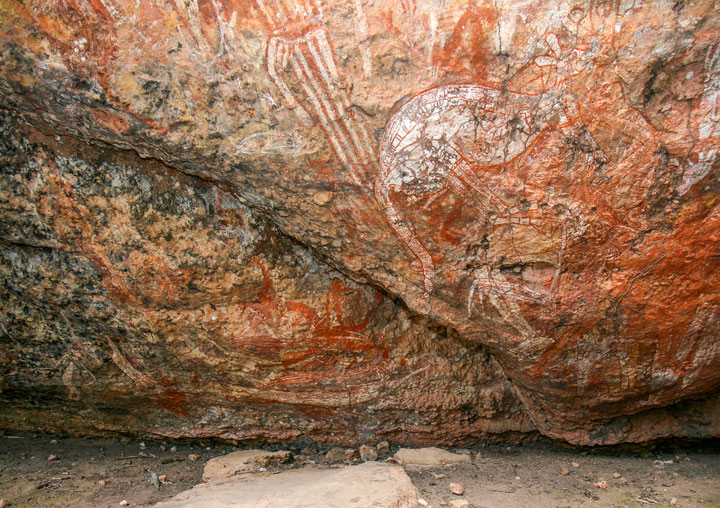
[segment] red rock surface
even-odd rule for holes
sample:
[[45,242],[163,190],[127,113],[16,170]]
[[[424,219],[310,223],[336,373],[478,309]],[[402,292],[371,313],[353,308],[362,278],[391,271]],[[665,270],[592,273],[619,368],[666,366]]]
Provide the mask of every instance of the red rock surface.
[[[0,6],[0,91],[4,106],[2,269],[2,426],[37,426],[43,411],[56,411],[59,428],[128,430],[167,435],[274,439],[311,438],[351,442],[369,438],[431,443],[465,442],[491,434],[533,431],[579,444],[605,444],[670,436],[708,437],[720,435],[720,269],[720,45],[720,12],[714,2],[504,2],[311,0],[243,1],[221,0],[37,0]],[[40,393],[45,405],[28,403]]]

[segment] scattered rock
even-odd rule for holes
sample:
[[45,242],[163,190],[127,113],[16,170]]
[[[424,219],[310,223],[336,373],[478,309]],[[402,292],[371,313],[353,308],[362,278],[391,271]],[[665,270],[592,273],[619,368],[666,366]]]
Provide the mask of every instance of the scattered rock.
[[187,458],[188,458],[189,461],[194,461],[192,462],[199,460],[199,455],[195,454],[189,454]]
[[345,461],[350,461],[359,457],[359,452],[355,449],[349,448],[351,449],[345,449],[344,453],[344,457]]
[[580,464],[576,462],[573,462],[571,463],[572,467],[576,468],[580,467]]
[[607,481],[601,480],[601,481],[593,483],[593,485],[597,488],[601,489],[606,490],[608,489],[608,485]]
[[471,506],[469,502],[467,500],[463,499],[456,499],[451,501],[450,501],[449,505],[453,508],[468,508]]
[[[671,506],[677,505],[678,503],[678,499],[674,497],[672,498],[671,498],[668,504]],[[1,504],[0,507],[1,508]]]
[[521,478],[518,476],[516,476],[515,479],[517,481],[519,481]]
[[149,472],[150,475],[148,480],[150,484],[152,484],[158,491],[160,487],[160,482],[157,473],[153,472]]
[[345,457],[345,449],[338,447],[332,447],[325,455],[326,460],[330,462],[340,462],[344,461]]
[[446,475],[441,473],[435,473],[433,472],[432,474],[435,479],[442,479],[446,477]]
[[619,473],[613,473],[613,478],[618,479],[622,477],[623,476]]
[[456,464],[461,463],[470,463],[471,459],[469,455],[455,454],[439,448],[433,447],[415,449],[401,448],[394,456],[395,460],[401,464],[427,465],[431,466]]
[[203,481],[225,478],[241,473],[257,472],[262,468],[288,462],[293,459],[293,454],[288,451],[271,452],[260,450],[241,450],[230,454],[214,458],[208,461],[203,472]]
[[139,447],[143,449],[146,448],[146,444],[144,442],[140,442],[139,445]]
[[664,465],[663,461],[659,460],[655,460],[652,465],[653,468],[658,469],[664,469]]
[[176,446],[172,446],[170,449],[171,452],[175,452],[177,451],[177,447]]
[[560,471],[560,474],[564,476],[567,476],[569,473],[570,472],[568,468],[564,467],[562,467]]
[[376,448],[379,455],[383,455],[389,453],[390,449],[390,446],[388,441],[382,441],[377,444]]
[[57,456],[55,455],[49,455],[47,458],[48,461],[52,461],[57,459]]
[[120,501],[119,505],[122,506],[128,506],[128,504],[129,504],[127,500],[124,500]]
[[452,493],[459,496],[464,494],[464,488],[461,484],[457,483],[451,483],[450,485],[450,489]]
[[273,475],[256,475],[246,474],[199,485],[172,498],[157,504],[155,508],[215,508],[219,507],[248,508],[261,506],[266,508],[335,507],[370,508],[374,507],[417,508],[419,493],[408,476],[400,466],[378,462],[366,462],[361,464],[337,469],[324,469],[306,468],[286,471]]
[[418,498],[418,504],[422,505],[423,506],[429,506],[429,504],[426,500],[422,498]]
[[4,499],[0,499],[0,508],[4,508],[6,505],[6,501],[5,503]]
[[375,448],[369,446],[363,445],[359,448],[360,457],[361,457],[363,461],[374,461],[378,459],[378,453]]
[[98,482],[97,480],[97,485],[102,486],[104,486],[106,484],[106,480],[99,480]]

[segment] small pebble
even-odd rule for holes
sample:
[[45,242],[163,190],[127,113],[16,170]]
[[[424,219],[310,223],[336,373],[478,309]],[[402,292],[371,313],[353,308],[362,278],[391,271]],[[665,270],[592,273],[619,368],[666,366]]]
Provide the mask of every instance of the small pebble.
[[171,452],[176,452],[177,450],[176,446],[172,446],[170,449]]
[[101,480],[97,481],[97,483],[99,486],[104,486],[106,484],[106,480]]
[[572,467],[576,468],[580,467],[580,464],[576,462],[573,462],[571,463]]
[[375,448],[370,446],[362,445],[359,449],[360,456],[363,461],[376,461],[378,458],[378,453]]
[[450,489],[453,494],[458,495],[463,495],[464,493],[464,488],[461,484],[455,483],[451,483],[450,485]]
[[165,475],[160,475],[158,478],[159,481],[163,483],[166,482],[167,476]]
[[53,439],[49,442],[52,444],[57,444],[57,440],[55,439]]
[[671,498],[668,504],[671,506],[677,505],[678,503],[678,499],[674,497],[672,498]]
[[390,445],[389,445],[388,441],[383,441],[379,443],[378,443],[376,447],[377,451],[380,455],[389,453],[390,449]]
[[432,473],[433,477],[436,479],[442,479],[446,477],[446,475],[441,473]]
[[663,461],[659,460],[655,460],[652,465],[653,468],[658,469],[664,469],[664,465]]
[[127,500],[123,500],[119,502],[120,506],[127,506],[129,504]]
[[464,499],[456,499],[451,501],[450,502],[450,506],[453,508],[470,508],[470,502]]
[[140,442],[139,445],[139,447],[144,449],[145,447],[146,449],[146,444],[144,442]]
[[198,455],[194,454],[189,454],[187,458],[188,458],[189,461],[194,461],[192,462],[199,460],[200,457]]
[[428,506],[428,502],[422,498],[418,498],[418,503],[423,506]]
[[613,473],[613,478],[618,479],[622,477],[623,476],[619,473]]
[[518,476],[516,476],[515,479],[517,481],[519,481],[521,478]]
[[570,472],[568,468],[564,467],[562,467],[560,471],[560,474],[564,476],[567,476]]
[[608,489],[608,485],[607,481],[602,480],[593,484],[595,487],[601,489],[606,490]]
[[48,461],[52,461],[57,459],[57,456],[55,455],[49,455],[47,458]]
[[0,508],[4,508],[6,505],[5,501],[3,500],[5,499],[0,499]]

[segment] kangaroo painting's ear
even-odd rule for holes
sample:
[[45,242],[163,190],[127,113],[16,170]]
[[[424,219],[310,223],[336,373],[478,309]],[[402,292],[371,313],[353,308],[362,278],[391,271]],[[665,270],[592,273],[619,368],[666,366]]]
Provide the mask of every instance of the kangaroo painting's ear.
[[562,54],[561,47],[556,34],[552,32],[550,32],[546,35],[545,39],[552,53],[555,58],[560,58]]

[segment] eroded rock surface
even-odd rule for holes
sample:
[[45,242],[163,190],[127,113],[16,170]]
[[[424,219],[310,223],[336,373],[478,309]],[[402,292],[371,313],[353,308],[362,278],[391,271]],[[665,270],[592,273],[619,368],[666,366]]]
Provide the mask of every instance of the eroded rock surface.
[[720,16],[715,2],[502,2],[332,0],[224,1],[35,0],[4,4],[0,10],[0,92],[4,109],[2,211],[2,375],[3,425],[33,427],[39,420],[37,407],[20,401],[42,400],[59,428],[126,430],[171,435],[287,440],[301,436],[355,443],[373,439],[445,443],[509,432],[539,432],[576,443],[599,444],[677,436],[720,435],[720,210],[718,206],[720,159]]

